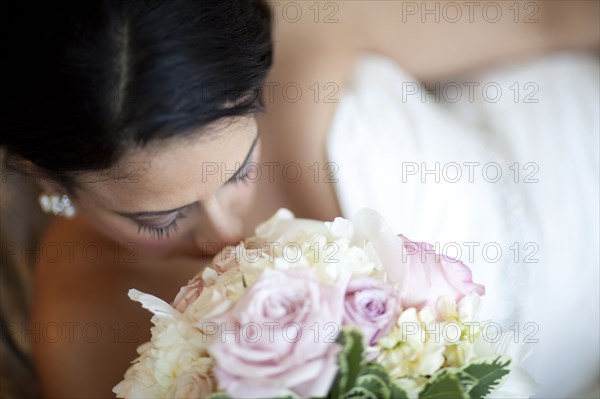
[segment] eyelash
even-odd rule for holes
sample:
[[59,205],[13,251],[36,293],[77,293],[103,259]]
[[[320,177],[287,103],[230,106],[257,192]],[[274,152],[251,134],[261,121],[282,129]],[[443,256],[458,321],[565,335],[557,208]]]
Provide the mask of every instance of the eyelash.
[[158,228],[148,226],[138,223],[138,234],[142,234],[142,232],[146,232],[150,235],[152,239],[160,240],[166,235],[167,239],[171,233],[178,233],[178,228],[177,221],[180,219],[185,218],[185,214],[180,210],[175,218],[175,219],[166,226]]
[[[151,238],[158,240],[162,239],[165,235],[168,239],[172,233],[177,233],[178,229],[177,220],[185,218],[185,214],[180,210],[177,215],[173,221],[168,225],[164,227],[157,228],[148,226],[138,223],[138,234],[142,234],[144,232],[150,234]],[[233,184],[235,183],[252,181],[248,179],[249,175],[249,168],[245,167],[241,173],[234,179],[228,182]]]

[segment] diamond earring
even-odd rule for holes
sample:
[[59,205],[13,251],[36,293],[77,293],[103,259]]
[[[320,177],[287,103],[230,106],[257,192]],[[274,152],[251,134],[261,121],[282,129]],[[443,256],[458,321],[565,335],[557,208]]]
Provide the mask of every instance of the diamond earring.
[[42,193],[39,198],[40,207],[44,213],[48,214],[52,214],[56,216],[63,216],[70,219],[75,215],[76,211],[74,206],[68,196],[64,194],[60,195],[47,193]]

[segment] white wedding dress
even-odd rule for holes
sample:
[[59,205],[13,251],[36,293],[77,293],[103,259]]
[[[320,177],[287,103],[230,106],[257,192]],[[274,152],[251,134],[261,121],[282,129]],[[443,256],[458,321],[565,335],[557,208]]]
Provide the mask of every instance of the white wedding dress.
[[472,268],[475,281],[487,286],[481,319],[494,320],[503,331],[514,330],[520,342],[531,342],[533,352],[524,365],[541,385],[536,397],[598,397],[599,357],[599,137],[600,103],[599,60],[590,55],[563,53],[491,70],[460,82],[440,84],[441,94],[437,97],[425,89],[391,60],[367,53],[358,60],[351,82],[340,99],[328,140],[329,160],[338,165],[336,191],[344,216],[350,217],[361,208],[370,207],[382,214],[395,230],[413,240],[435,243],[442,252],[461,259]]

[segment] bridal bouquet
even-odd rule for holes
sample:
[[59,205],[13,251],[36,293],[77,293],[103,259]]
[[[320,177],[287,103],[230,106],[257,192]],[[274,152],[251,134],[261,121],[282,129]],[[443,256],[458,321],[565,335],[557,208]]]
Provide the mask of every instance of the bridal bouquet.
[[510,357],[507,350],[515,338],[508,333],[488,337],[477,313],[484,287],[473,282],[470,270],[460,261],[434,253],[431,245],[411,241],[395,234],[376,212],[365,208],[351,221],[338,217],[332,222],[296,219],[289,210],[281,209],[256,229],[255,235],[236,246],[227,247],[186,286],[182,288],[172,304],[136,290],[130,290],[129,296],[154,314],[151,341],[138,348],[139,356],[113,391],[121,398],[297,398],[446,398],[529,397],[534,393],[535,383],[519,365],[526,353],[518,350]]

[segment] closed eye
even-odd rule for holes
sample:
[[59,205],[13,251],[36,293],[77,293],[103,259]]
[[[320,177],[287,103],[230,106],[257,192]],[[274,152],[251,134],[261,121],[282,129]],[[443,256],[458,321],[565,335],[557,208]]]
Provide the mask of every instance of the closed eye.
[[166,236],[168,238],[173,233],[177,233],[178,229],[177,220],[187,217],[182,211],[178,211],[175,215],[171,214],[152,218],[152,220],[140,221],[142,220],[135,220],[138,225],[138,234],[147,233],[154,239],[158,239],[159,240]]

